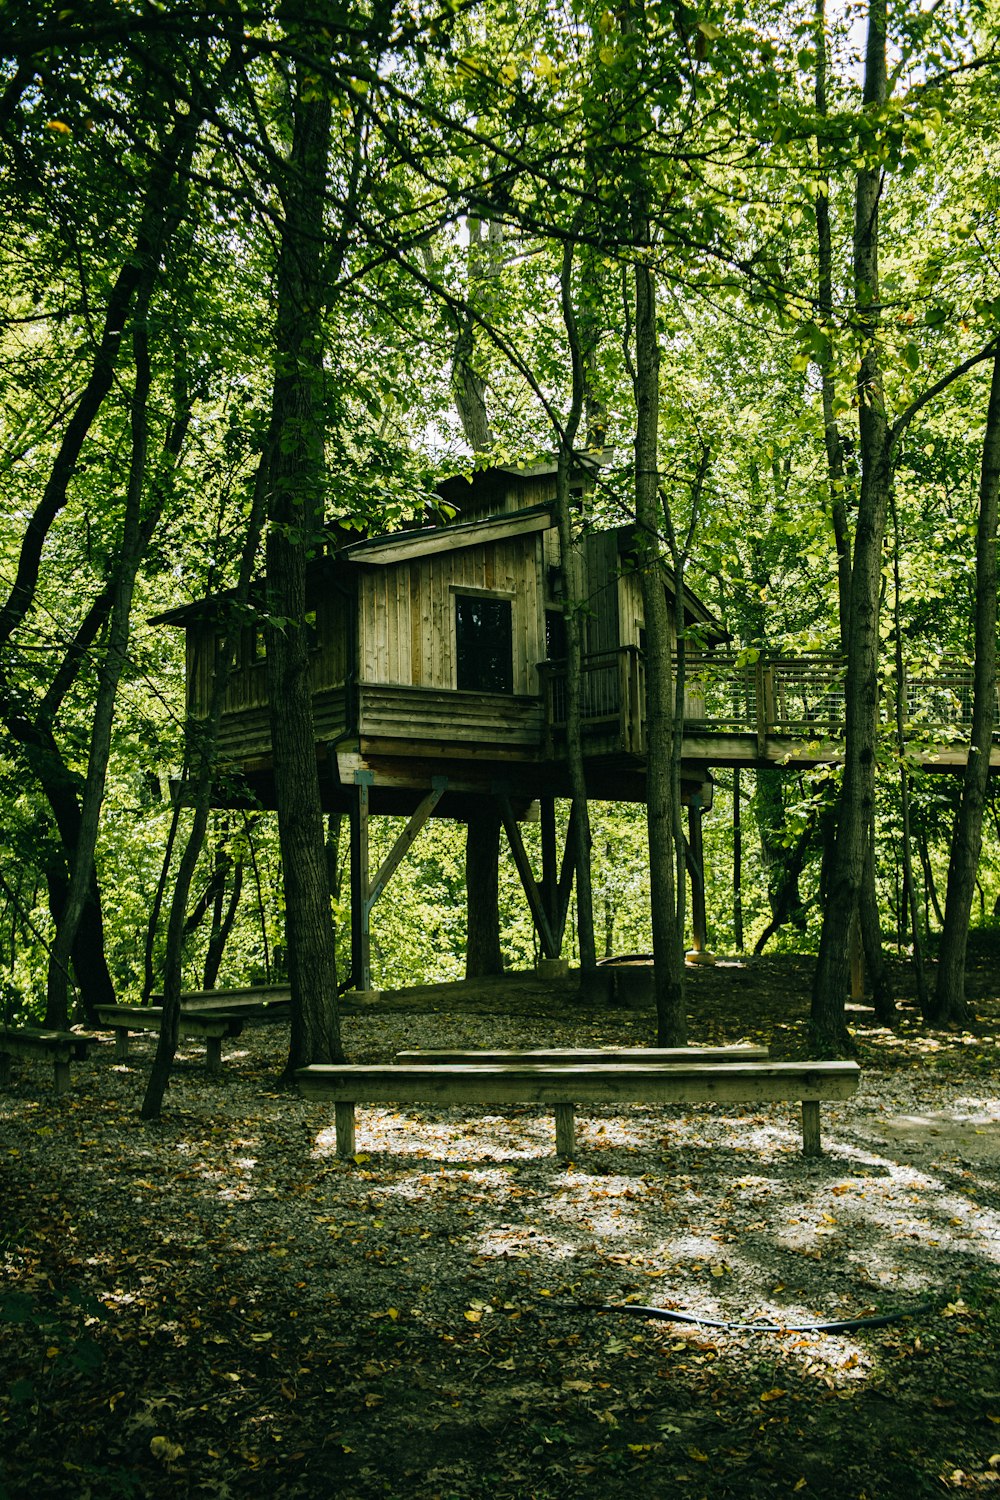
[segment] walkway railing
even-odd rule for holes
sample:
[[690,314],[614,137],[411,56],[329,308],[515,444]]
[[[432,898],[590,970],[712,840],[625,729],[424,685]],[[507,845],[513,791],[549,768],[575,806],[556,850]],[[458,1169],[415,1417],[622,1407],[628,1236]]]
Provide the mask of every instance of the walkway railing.
[[[706,651],[686,654],[686,729],[689,734],[756,735],[759,740],[776,737],[809,741],[842,740],[845,726],[845,663],[842,657],[815,654],[796,657],[752,652]],[[644,668],[641,653],[633,646],[586,656],[581,687],[583,725],[588,736],[615,736],[621,750],[641,752],[644,732]],[[973,668],[955,665],[933,674],[908,675],[903,682],[904,720],[909,733],[954,741],[967,736],[972,720]],[[541,664],[549,732],[564,730],[566,721],[566,664],[560,661]],[[883,694],[882,717],[887,723],[893,721],[895,683],[889,683]]]

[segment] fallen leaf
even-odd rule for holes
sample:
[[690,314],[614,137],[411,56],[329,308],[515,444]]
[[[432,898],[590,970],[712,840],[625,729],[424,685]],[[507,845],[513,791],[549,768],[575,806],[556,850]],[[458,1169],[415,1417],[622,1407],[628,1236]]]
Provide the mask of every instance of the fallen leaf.
[[156,1435],[150,1441],[150,1451],[153,1457],[164,1463],[171,1463],[183,1456],[184,1450],[182,1446],[173,1442],[163,1435]]

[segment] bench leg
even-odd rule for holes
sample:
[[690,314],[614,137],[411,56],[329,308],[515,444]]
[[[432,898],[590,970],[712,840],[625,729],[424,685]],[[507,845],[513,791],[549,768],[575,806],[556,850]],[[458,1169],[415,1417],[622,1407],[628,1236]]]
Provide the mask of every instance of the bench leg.
[[574,1151],[574,1133],[575,1125],[573,1104],[567,1103],[556,1103],[554,1107],[555,1113],[556,1143],[556,1155],[562,1158],[572,1158]]
[[125,1061],[128,1057],[128,1033],[127,1029],[120,1028],[115,1030],[115,1058],[119,1061]]
[[335,1118],[336,1154],[343,1159],[355,1155],[355,1106],[353,1101],[335,1101]]
[[222,1037],[210,1037],[206,1039],[206,1067],[210,1075],[216,1076],[221,1072],[222,1060]]
[[5,1086],[10,1083],[11,1075],[11,1054],[0,1051],[0,1085]]
[[64,1059],[54,1059],[54,1085],[56,1094],[62,1094],[68,1091],[70,1084],[70,1068],[69,1061]]
[[819,1101],[802,1101],[803,1155],[814,1157],[822,1155],[820,1132],[820,1106]]

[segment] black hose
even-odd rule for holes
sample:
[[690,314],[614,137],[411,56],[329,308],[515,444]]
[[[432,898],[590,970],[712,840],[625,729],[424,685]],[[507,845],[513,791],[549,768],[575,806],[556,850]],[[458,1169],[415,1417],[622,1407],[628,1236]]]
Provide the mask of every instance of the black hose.
[[626,1303],[590,1303],[579,1305],[595,1311],[625,1313],[663,1321],[696,1325],[713,1329],[738,1332],[797,1333],[813,1332],[836,1333],[862,1328],[883,1327],[917,1315],[935,1311],[939,1303],[925,1303],[909,1309],[883,1315],[837,1320],[787,1324],[758,1322],[746,1323],[716,1320],[654,1306]]

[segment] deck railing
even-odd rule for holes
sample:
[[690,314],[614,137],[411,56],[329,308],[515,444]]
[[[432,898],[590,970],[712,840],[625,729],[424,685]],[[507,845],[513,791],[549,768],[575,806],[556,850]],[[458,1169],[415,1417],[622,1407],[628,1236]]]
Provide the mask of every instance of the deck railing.
[[[845,730],[845,661],[840,657],[819,655],[787,656],[748,652],[707,651],[686,653],[685,727],[689,734],[756,735],[760,741],[774,737],[811,741],[841,740]],[[616,739],[618,749],[639,753],[643,747],[645,682],[642,655],[634,646],[585,656],[581,687],[581,713],[586,737]],[[902,686],[905,725],[910,733],[955,741],[967,736],[972,721],[973,673],[970,666],[949,666],[934,674],[907,675]],[[566,725],[566,664],[555,660],[541,665],[549,732],[559,734]],[[896,683],[888,682],[883,689],[881,716],[887,722],[894,720]]]

